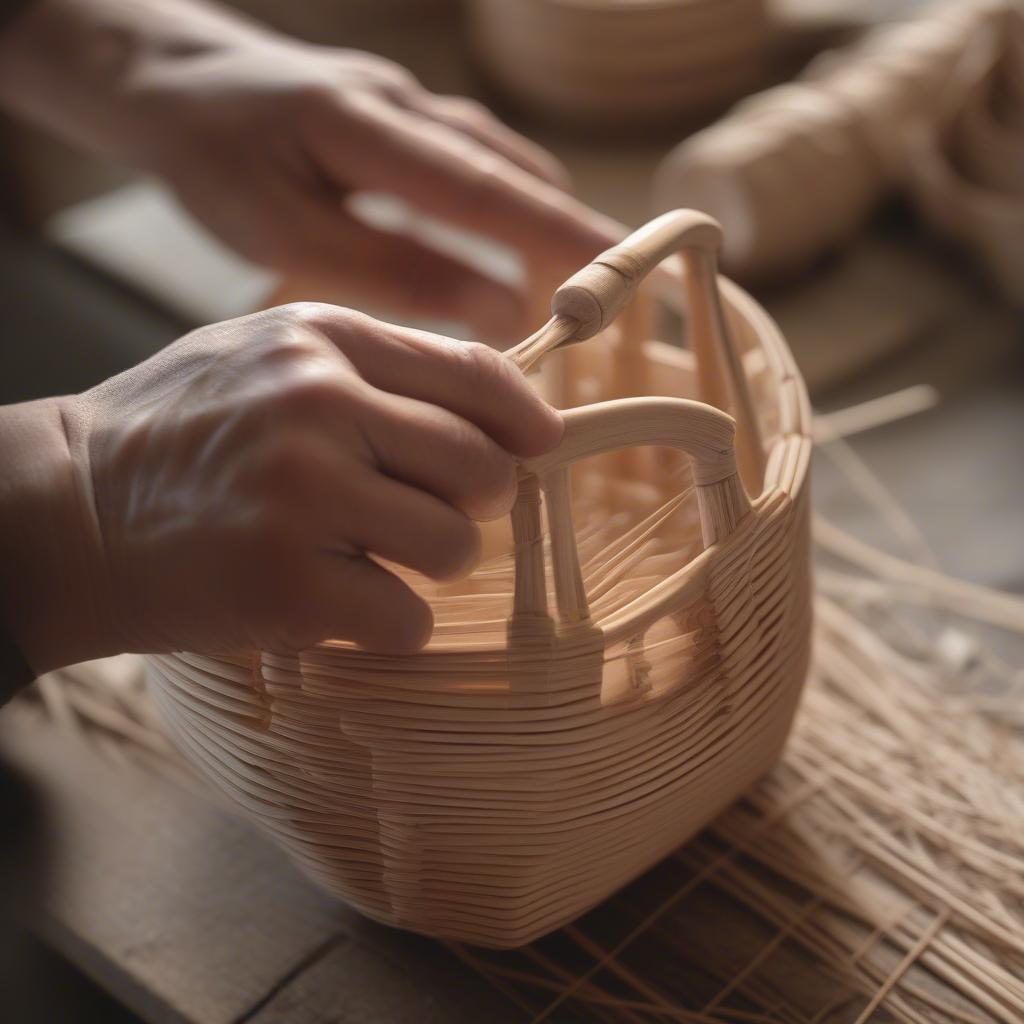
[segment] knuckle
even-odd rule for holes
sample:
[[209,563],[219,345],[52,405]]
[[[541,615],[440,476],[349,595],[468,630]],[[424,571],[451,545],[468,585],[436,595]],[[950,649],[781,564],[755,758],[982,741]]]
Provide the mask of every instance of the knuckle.
[[526,380],[511,361],[489,346],[478,342],[466,342],[458,346],[455,356],[459,363],[459,374],[475,397],[494,398],[495,403],[504,402],[530,387]]
[[374,320],[349,308],[320,302],[303,301],[288,304],[277,309],[281,329],[286,343],[299,347],[306,345],[314,348],[322,354],[326,351],[337,357],[353,338],[371,331]]
[[[274,345],[261,358],[265,372],[260,388],[261,401],[253,408],[253,414],[268,428],[279,429],[283,426],[298,423],[322,427],[325,423],[338,421],[355,401],[363,382],[354,373],[346,358],[314,335],[275,337]],[[292,436],[288,442],[294,443],[299,440]]]
[[318,475],[318,461],[307,444],[298,438],[292,438],[287,441],[270,446],[263,456],[258,467],[258,472],[265,488],[271,495],[279,496],[292,495],[309,490],[308,486]]
[[392,88],[405,90],[419,88],[419,83],[414,74],[402,65],[387,58],[374,56],[371,73],[386,85]]
[[307,370],[292,379],[282,382],[275,397],[278,408],[290,414],[304,414],[327,415],[337,410],[345,401],[347,389],[343,380],[335,373],[318,370]]
[[277,312],[283,324],[294,327],[319,330],[322,324],[329,318],[337,319],[346,310],[325,303],[312,301],[296,301],[276,308]]
[[466,386],[475,389],[483,387],[489,389],[499,386],[507,380],[507,361],[489,346],[478,342],[461,342],[447,349],[456,365],[459,376],[465,380]]
[[482,125],[491,123],[494,119],[485,106],[480,102],[468,97],[457,95],[448,95],[438,97],[442,110],[455,116],[469,124],[477,124]]

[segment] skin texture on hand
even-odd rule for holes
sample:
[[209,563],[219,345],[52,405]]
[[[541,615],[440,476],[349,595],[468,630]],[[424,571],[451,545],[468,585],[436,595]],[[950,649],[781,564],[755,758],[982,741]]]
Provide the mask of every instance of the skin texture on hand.
[[525,297],[408,237],[369,226],[346,208],[346,197],[366,192],[390,194],[430,217],[490,237],[515,249],[546,284],[556,283],[620,238],[620,229],[564,194],[565,173],[551,156],[504,126],[473,100],[430,94],[403,68],[370,54],[298,43],[218,10],[182,0],[40,0],[0,39],[0,100],[86,145],[115,154],[163,176],[198,218],[241,254],[317,286],[345,286],[366,301],[394,311],[465,321],[487,342],[512,340],[524,331]]
[[[535,455],[556,446],[563,432],[561,416],[543,402],[513,365],[489,348],[381,323],[340,307],[299,303],[197,330],[146,362],[82,395],[40,405],[39,435],[24,461],[38,460],[42,434],[48,431],[55,486],[45,484],[57,505],[22,506],[26,515],[62,524],[57,535],[33,536],[32,523],[13,524],[52,575],[32,583],[36,592],[57,587],[79,604],[85,636],[55,635],[38,616],[18,638],[36,672],[76,659],[121,651],[216,650],[250,647],[293,652],[328,637],[352,640],[371,650],[402,654],[424,645],[433,627],[429,608],[406,584],[371,556],[406,566],[435,579],[468,573],[479,556],[478,520],[506,514],[515,496],[515,456]],[[84,565],[54,564],[67,542]],[[79,628],[64,615],[63,630]],[[32,572],[31,552],[22,559]]]

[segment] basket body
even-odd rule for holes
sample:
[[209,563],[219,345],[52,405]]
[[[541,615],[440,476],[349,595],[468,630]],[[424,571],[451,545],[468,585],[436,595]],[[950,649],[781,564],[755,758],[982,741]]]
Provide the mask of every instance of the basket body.
[[[439,937],[498,947],[521,945],[575,918],[641,873],[699,830],[774,763],[788,734],[808,665],[810,625],[808,506],[809,413],[804,389],[778,330],[751,298],[722,281],[724,314],[755,404],[766,460],[760,491],[729,536],[696,552],[665,550],[647,564],[660,567],[659,578],[593,584],[592,614],[582,622],[503,621],[482,630],[469,645],[441,629],[423,653],[403,659],[372,655],[341,643],[326,643],[295,656],[258,652],[228,656],[160,655],[149,658],[151,688],[174,738],[193,763],[288,850],[313,879],[375,919]],[[668,395],[694,394],[699,385],[691,352],[648,340],[623,355],[621,334],[610,331],[561,353],[557,375],[566,405],[621,391],[623,369],[646,390]],[[648,458],[604,460],[596,474],[656,476],[660,464],[655,451]]]

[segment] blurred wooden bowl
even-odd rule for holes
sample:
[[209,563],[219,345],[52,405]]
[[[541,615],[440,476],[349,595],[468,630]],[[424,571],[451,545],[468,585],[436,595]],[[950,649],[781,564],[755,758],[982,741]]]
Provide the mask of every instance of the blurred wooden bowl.
[[471,40],[483,73],[510,99],[544,119],[604,126],[630,126],[701,114],[725,105],[755,87],[763,71],[762,62],[775,31],[764,0],[516,0],[471,0],[469,7]]

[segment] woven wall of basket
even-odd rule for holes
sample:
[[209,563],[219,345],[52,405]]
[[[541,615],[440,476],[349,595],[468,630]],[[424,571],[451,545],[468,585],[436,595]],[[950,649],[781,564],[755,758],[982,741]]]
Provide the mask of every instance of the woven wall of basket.
[[[282,844],[313,879],[376,919],[439,937],[498,947],[521,945],[573,919],[628,882],[694,834],[772,765],[784,744],[803,684],[809,655],[808,484],[810,414],[802,382],[776,325],[748,295],[716,273],[719,226],[701,213],[676,211],[655,220],[570,279],[554,296],[552,320],[508,354],[524,369],[542,363],[536,382],[566,411],[567,434],[555,452],[522,463],[519,496],[509,521],[485,525],[485,560],[467,580],[442,585],[405,574],[433,605],[437,627],[429,646],[413,657],[374,656],[344,642],[325,642],[295,657],[266,651],[207,656],[184,653],[149,658],[151,690],[179,747],[201,771]],[[687,348],[649,337],[654,289],[684,314]]]
[[757,86],[764,73],[764,61],[776,31],[765,0],[483,0],[472,0],[468,8],[471,41],[483,73],[504,93],[534,114],[563,124],[584,121],[591,124],[625,126],[703,114],[730,103]]

